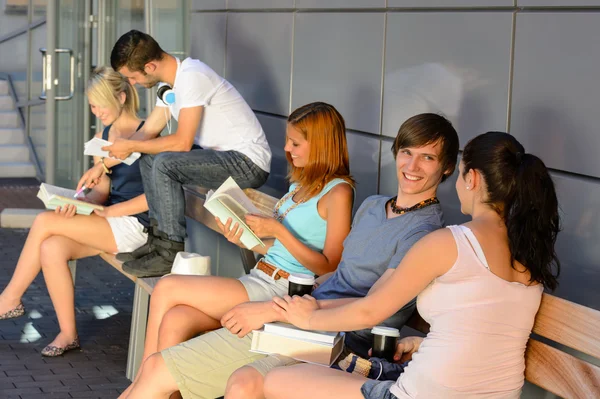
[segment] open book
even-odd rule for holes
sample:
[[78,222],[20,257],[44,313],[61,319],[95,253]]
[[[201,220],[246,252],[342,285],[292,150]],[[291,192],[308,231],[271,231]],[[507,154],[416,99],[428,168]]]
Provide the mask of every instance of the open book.
[[[108,151],[104,151],[100,148],[113,144],[111,142],[95,137],[89,141],[84,144],[84,155],[103,157],[108,158],[116,159],[118,158],[110,157]],[[132,165],[136,160],[140,158],[141,154],[138,152],[132,152],[128,157],[120,161],[128,165]]]
[[258,245],[264,246],[265,245],[262,241],[249,227],[245,222],[245,215],[249,213],[254,214],[261,214],[260,210],[257,208],[236,183],[231,176],[215,191],[209,191],[207,195],[204,207],[216,217],[218,217],[224,225],[230,217],[232,220],[231,227],[237,222],[243,230],[242,235],[240,239],[246,248],[251,249]]
[[330,366],[335,361],[342,351],[344,346],[343,334],[332,332],[309,331],[300,329],[285,323],[266,323],[262,329],[253,331],[251,347],[252,352],[271,354],[275,353],[290,357],[305,362],[327,366]]
[[102,210],[103,206],[98,205],[78,200],[74,198],[76,191],[55,186],[44,183],[41,183],[37,196],[43,202],[47,209],[53,210],[60,206],[61,207],[67,204],[75,205],[77,208],[76,214],[90,215],[94,209]]

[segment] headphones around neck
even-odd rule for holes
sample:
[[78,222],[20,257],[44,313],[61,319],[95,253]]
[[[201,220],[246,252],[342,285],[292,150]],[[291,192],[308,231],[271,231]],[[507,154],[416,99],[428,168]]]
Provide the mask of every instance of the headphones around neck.
[[175,93],[171,86],[165,84],[158,89],[157,94],[158,98],[167,106],[171,106],[176,103],[175,102]]

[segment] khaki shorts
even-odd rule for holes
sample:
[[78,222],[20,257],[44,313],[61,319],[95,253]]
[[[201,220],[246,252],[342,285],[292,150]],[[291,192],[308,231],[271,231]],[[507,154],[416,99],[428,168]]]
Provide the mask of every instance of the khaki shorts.
[[291,358],[279,355],[268,355],[250,352],[252,333],[241,339],[223,328],[205,334],[165,350],[161,352],[170,373],[175,380],[184,399],[213,399],[224,395],[227,381],[233,372],[246,365],[253,367],[263,375],[274,368],[301,363]]

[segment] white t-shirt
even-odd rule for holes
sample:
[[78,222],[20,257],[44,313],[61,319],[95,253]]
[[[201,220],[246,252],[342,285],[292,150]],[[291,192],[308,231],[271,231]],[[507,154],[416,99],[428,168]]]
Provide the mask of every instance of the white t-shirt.
[[[178,121],[180,109],[201,106],[205,108],[195,137],[194,142],[204,148],[222,151],[234,150],[246,155],[258,166],[266,172],[270,172],[271,152],[264,132],[254,113],[238,91],[226,80],[201,61],[195,59],[187,58],[183,61],[177,60],[178,65],[173,90],[175,94],[175,103],[169,107],[172,116]],[[162,107],[167,106],[158,98],[156,105]]]

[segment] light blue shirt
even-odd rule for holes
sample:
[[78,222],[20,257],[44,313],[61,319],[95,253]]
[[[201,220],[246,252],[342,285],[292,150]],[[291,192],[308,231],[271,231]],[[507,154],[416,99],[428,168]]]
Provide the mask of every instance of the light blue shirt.
[[[305,245],[315,251],[322,252],[325,242],[327,227],[327,222],[319,214],[317,208],[317,204],[320,199],[335,186],[341,183],[347,183],[345,180],[337,178],[329,182],[320,193],[305,202],[298,205],[289,212],[281,222],[295,237]],[[292,273],[314,274],[299,263],[279,240],[275,240],[274,244],[267,252],[264,261],[280,268],[287,272]],[[283,215],[294,203],[293,196],[289,196],[287,200],[281,205],[278,211],[278,215]],[[289,191],[290,193],[296,188],[297,184],[292,184]]]

